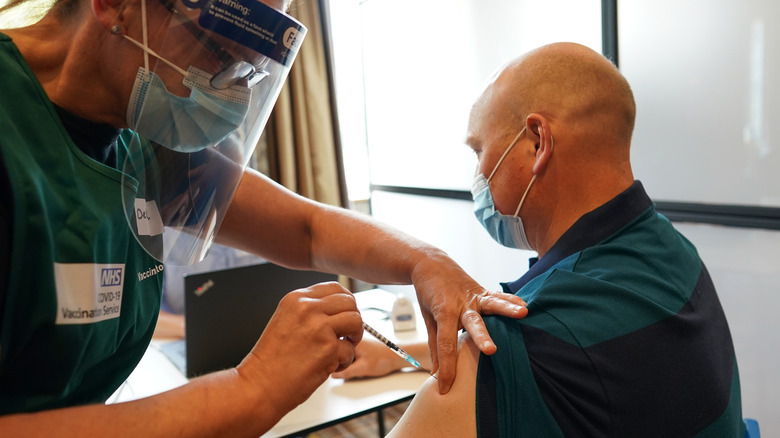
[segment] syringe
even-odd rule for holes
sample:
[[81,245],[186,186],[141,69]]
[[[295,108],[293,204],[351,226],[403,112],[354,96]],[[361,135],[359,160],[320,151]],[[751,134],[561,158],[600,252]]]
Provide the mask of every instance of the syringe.
[[420,363],[405,351],[399,347],[366,323],[363,321],[363,328],[370,334],[385,344],[389,348],[398,355],[406,361],[415,367],[420,369],[426,372],[435,378],[437,378],[430,371],[422,367]]

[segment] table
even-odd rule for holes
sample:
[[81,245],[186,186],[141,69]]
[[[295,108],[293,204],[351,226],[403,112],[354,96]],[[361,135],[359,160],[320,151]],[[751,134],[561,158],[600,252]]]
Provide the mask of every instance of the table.
[[[348,381],[330,378],[317,389],[308,400],[284,416],[263,438],[276,438],[298,436],[311,432],[406,401],[412,398],[420,386],[429,376],[422,371],[404,370],[384,377]],[[127,380],[110,399],[109,403],[128,401],[157,394],[185,384],[188,380],[159,348],[166,340],[154,340],[139,364]],[[417,308],[417,331],[395,333],[387,316],[395,295],[380,289],[356,293],[357,303],[365,321],[394,342],[423,341],[427,339],[424,323]]]

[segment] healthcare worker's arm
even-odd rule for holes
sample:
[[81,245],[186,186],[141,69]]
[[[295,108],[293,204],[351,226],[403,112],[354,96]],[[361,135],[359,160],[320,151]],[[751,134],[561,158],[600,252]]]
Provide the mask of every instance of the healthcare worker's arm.
[[418,391],[412,402],[399,421],[393,428],[387,438],[400,437],[404,438],[421,437],[477,437],[476,418],[476,376],[480,352],[468,336],[464,335],[461,339],[461,346],[458,353],[457,370],[457,377],[449,393],[443,395],[438,392],[434,378],[429,378]]
[[252,169],[246,171],[218,234],[218,242],[242,249],[288,267],[334,272],[377,284],[414,284],[428,331],[429,345],[441,392],[447,393],[456,375],[457,332],[464,327],[479,348],[488,355],[496,350],[479,313],[498,314],[510,317],[524,317],[527,313],[523,301],[514,295],[487,291],[469,276],[443,251],[375,221],[365,215],[317,203],[293,193]]
[[355,345],[362,337],[362,323],[353,295],[337,283],[331,282],[291,292],[282,299],[274,315],[254,348],[237,367],[199,377],[180,387],[158,395],[130,402],[107,405],[100,404],[52,410],[35,413],[0,416],[0,436],[27,437],[190,437],[239,436],[256,437],[264,434],[288,412],[303,401],[334,372],[352,363]]

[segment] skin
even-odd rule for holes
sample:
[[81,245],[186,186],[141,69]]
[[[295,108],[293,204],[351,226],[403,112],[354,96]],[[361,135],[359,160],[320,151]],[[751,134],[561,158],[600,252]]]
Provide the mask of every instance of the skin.
[[[542,257],[578,218],[608,201],[631,185],[634,181],[629,160],[629,150],[635,110],[632,94],[625,79],[604,57],[586,47],[569,43],[558,43],[539,48],[507,64],[489,82],[483,93],[473,106],[468,127],[467,142],[479,158],[478,171],[488,177],[501,156],[523,126],[527,126],[527,130],[504,160],[490,183],[496,206],[504,214],[513,214],[533,175],[537,176],[520,213],[531,244]],[[462,337],[458,360],[458,376],[449,393],[442,395],[435,391],[435,381],[428,379],[389,437],[425,437],[476,436],[476,420],[475,397],[479,350],[471,337],[467,334]],[[358,347],[356,364],[362,367],[379,360],[362,347]],[[377,355],[388,354],[375,350]]]
[[391,430],[387,437],[391,438],[396,437],[475,437],[477,433],[474,402],[476,395],[476,374],[479,355],[479,350],[466,334],[461,339],[458,358],[458,376],[450,392],[444,395],[435,390],[435,380],[431,377],[423,384],[399,422]]
[[154,333],[153,337],[159,339],[182,339],[185,335],[185,321],[183,315],[174,314],[164,311],[160,311]]
[[[334,282],[292,292],[285,297],[257,345],[238,367],[192,380],[189,384],[154,397],[116,405],[95,405],[0,417],[2,435],[25,436],[259,436],[268,430],[287,412],[306,399],[331,373],[340,371],[353,361],[355,345],[362,337],[361,318],[351,293]],[[522,318],[527,312],[519,298],[485,290],[440,250],[357,213],[319,204],[290,192],[251,168],[245,172],[216,239],[223,244],[232,245],[287,267],[335,272],[379,284],[414,284],[428,330],[432,367],[439,370],[438,390],[446,394],[456,377],[457,331],[465,327],[481,350],[490,355],[497,349],[488,335],[476,303],[480,300],[482,313]],[[111,26],[120,25],[122,33],[142,42],[140,3],[136,0],[76,0],[75,10],[66,15],[58,6],[33,26],[5,31],[14,41],[52,102],[83,118],[126,128],[125,114],[135,75],[144,61],[143,51],[121,36],[110,32]],[[147,1],[149,47],[161,52],[160,37],[167,31],[170,14],[156,1]],[[152,66],[173,93],[182,93],[181,74],[150,59]],[[188,59],[189,54],[166,48],[166,56],[180,67],[200,61]],[[270,363],[261,360],[272,353],[278,359]]]

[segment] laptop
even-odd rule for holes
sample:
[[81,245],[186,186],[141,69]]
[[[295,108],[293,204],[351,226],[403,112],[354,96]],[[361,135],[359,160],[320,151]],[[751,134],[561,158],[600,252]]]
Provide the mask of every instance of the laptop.
[[269,262],[253,265],[185,275],[184,279],[185,307],[185,340],[162,345],[163,351],[180,370],[189,378],[236,366],[253,348],[277,307],[278,303],[285,294],[293,290],[328,281],[337,281],[337,275],[313,271],[292,270]]

